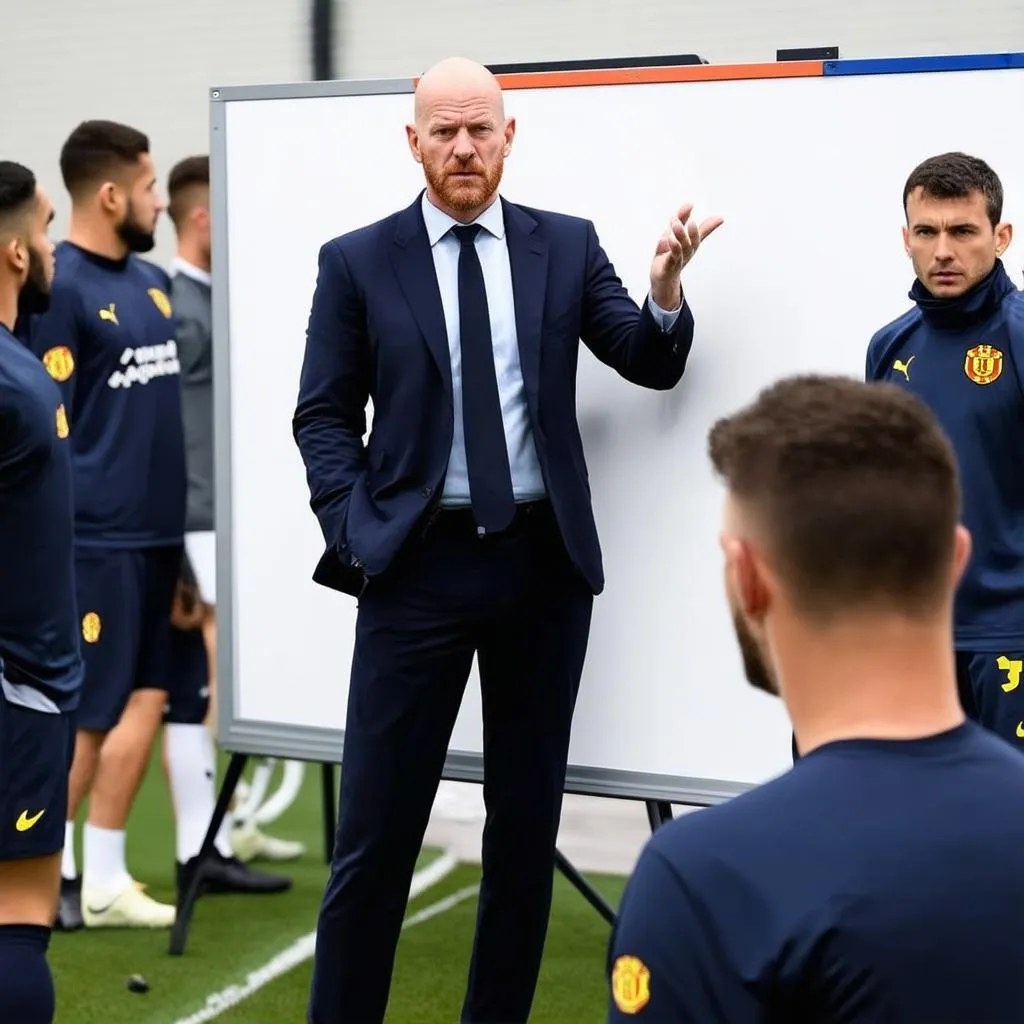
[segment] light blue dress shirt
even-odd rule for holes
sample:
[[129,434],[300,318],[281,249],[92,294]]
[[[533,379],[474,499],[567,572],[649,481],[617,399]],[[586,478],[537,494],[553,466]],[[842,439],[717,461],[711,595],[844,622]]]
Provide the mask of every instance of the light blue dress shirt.
[[[475,242],[484,277],[495,362],[495,369],[515,499],[520,502],[543,498],[546,493],[534,441],[525,394],[518,348],[512,280],[501,203],[497,198],[474,222],[482,226]],[[460,223],[433,205],[424,192],[422,210],[431,249],[445,318],[451,365],[454,412],[453,444],[441,502],[444,506],[465,506],[471,504],[463,428],[458,281],[459,242],[449,230]],[[648,307],[664,331],[671,330],[681,310],[664,311],[648,296]]]

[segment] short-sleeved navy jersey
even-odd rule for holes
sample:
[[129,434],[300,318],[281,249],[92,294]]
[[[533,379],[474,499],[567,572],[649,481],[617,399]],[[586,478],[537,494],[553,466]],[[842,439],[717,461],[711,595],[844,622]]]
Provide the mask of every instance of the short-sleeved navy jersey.
[[998,261],[993,271],[967,294],[955,300],[935,299],[916,281],[909,295],[916,306],[876,333],[869,344],[866,362],[866,379],[890,381],[914,393],[931,407],[954,446],[961,474],[964,523],[973,536],[972,554],[956,598],[955,643],[960,651],[995,652],[1024,647],[1024,299]]
[[60,391],[37,360],[7,329],[0,325],[0,671],[8,682],[41,691],[63,710],[75,709],[84,672],[79,643],[73,552],[73,499],[67,416]]
[[627,886],[610,947],[610,1021],[669,1022],[676,1024],[1008,1024],[1024,1020],[1024,755],[972,722],[918,741],[852,740],[829,743],[802,757],[788,773],[729,802],[682,817],[662,827],[648,843]]
[[32,319],[23,332],[19,323],[18,333],[61,387],[71,429],[76,505],[76,543],[80,546],[132,548],[174,545],[183,541],[186,483],[178,359],[173,312],[168,298],[169,278],[162,270],[134,255],[118,262],[86,251],[67,241],[56,249],[56,271],[49,312]]

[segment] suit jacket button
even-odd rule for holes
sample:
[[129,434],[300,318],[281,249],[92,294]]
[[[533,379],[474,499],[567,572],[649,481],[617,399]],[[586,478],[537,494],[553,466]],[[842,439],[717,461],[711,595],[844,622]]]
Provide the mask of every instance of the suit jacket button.
[[422,496],[429,498],[433,492],[432,486],[426,485],[421,488],[421,492]]

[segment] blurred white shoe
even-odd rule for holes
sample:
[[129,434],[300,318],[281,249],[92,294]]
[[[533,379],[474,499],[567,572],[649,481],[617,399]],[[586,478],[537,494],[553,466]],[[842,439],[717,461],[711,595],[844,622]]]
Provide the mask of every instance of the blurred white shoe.
[[305,844],[297,841],[282,839],[265,834],[252,822],[235,822],[231,829],[231,843],[234,854],[244,863],[256,860],[279,862],[293,860],[302,856],[306,850]]
[[87,889],[83,887],[81,902],[83,920],[87,928],[113,927],[128,928],[169,928],[174,924],[176,913],[175,905],[161,904],[144,893],[142,885],[130,879],[127,884],[118,890],[105,891],[94,888]]

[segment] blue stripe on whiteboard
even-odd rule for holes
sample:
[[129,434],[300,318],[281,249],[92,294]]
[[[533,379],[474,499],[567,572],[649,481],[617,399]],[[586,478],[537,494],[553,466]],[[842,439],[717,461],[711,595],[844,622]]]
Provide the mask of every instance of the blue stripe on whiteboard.
[[824,61],[824,76],[879,74],[898,74],[946,71],[964,71],[1024,68],[1024,53],[991,53],[983,54],[867,59],[845,59]]

